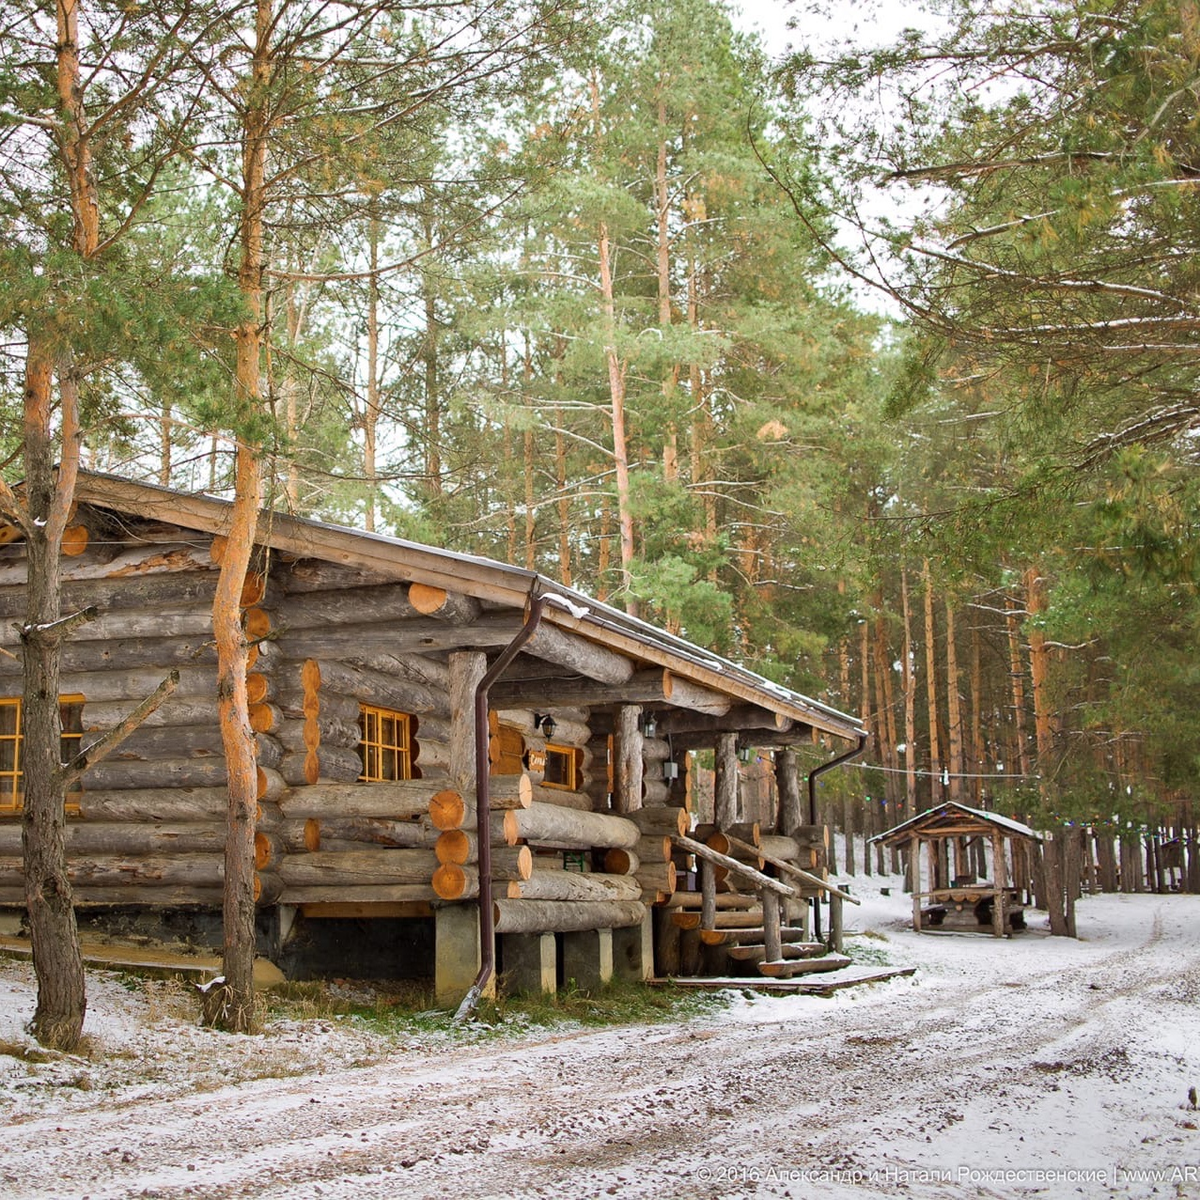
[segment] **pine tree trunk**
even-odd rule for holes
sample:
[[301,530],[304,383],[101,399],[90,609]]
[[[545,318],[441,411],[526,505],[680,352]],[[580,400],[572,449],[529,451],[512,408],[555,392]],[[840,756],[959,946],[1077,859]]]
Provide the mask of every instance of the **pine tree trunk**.
[[1038,772],[1044,796],[1051,769],[1051,757],[1053,745],[1052,717],[1049,709],[1047,691],[1048,659],[1044,635],[1035,623],[1037,617],[1045,608],[1044,584],[1037,567],[1031,567],[1025,573],[1026,605],[1030,620],[1028,634],[1031,686],[1035,725],[1035,742],[1038,759]]
[[[65,850],[65,812],[62,777],[59,669],[61,636],[50,628],[60,619],[59,550],[74,487],[74,467],[61,471],[56,488],[51,408],[52,368],[49,350],[30,338],[25,375],[25,473],[27,565],[26,623],[23,628],[23,849],[26,898],[38,995],[31,1031],[41,1044],[71,1052],[81,1037],[86,1006],[85,983]],[[73,383],[62,382],[64,461],[73,445],[77,454]]]
[[[868,756],[877,756],[879,743],[877,723],[871,709],[869,624],[864,618],[859,626],[860,683],[860,718],[867,735],[866,749]],[[883,830],[882,826],[877,827],[875,816],[879,806],[864,794],[863,807],[863,849],[862,862],[864,875],[870,877],[872,873],[870,838]]]
[[923,561],[925,651],[926,669],[926,690],[929,728],[930,798],[934,805],[940,803],[943,798],[941,745],[940,744],[936,679],[937,671],[932,575],[929,561],[926,557]]
[[[66,1052],[75,1049],[81,1036],[86,1007],[85,982],[70,884],[67,878],[59,689],[61,631],[54,627],[60,616],[59,557],[78,472],[80,449],[77,382],[69,347],[53,349],[38,330],[29,329],[23,399],[25,479],[24,521],[27,546],[26,622],[22,629],[24,756],[22,837],[26,896],[38,997],[31,1029],[40,1043]],[[57,15],[56,77],[62,122],[58,130],[71,201],[73,249],[81,259],[91,258],[99,247],[99,202],[85,130],[84,91],[78,47],[78,5],[76,0],[58,0]],[[59,465],[56,473],[52,388],[57,368],[61,400]]]
[[363,435],[363,469],[366,494],[364,509],[364,527],[367,532],[375,532],[379,493],[377,451],[378,429],[381,407],[381,393],[379,371],[379,317],[380,295],[378,276],[379,262],[380,225],[378,217],[372,213],[368,225],[368,243],[370,271],[367,302],[367,369],[366,394],[360,418]]
[[912,618],[906,568],[901,565],[901,589],[903,630],[902,682],[905,706],[905,730],[906,752],[905,757],[906,817],[911,818],[917,814],[917,777],[915,673],[913,659]]
[[[234,499],[213,605],[213,626],[218,660],[217,677],[218,716],[228,776],[228,803],[225,853],[223,975],[220,1004],[205,1013],[211,1021],[237,1033],[255,1028],[253,969],[255,946],[254,870],[257,773],[254,735],[249,722],[247,688],[247,644],[241,618],[241,600],[262,501],[260,449],[239,434],[236,448]],[[265,170],[268,133],[267,96],[272,70],[270,43],[273,25],[272,0],[258,0],[251,88],[243,119],[243,164],[239,286],[247,316],[236,329],[235,417],[240,426],[254,419],[261,407],[262,288],[265,260]]]
[[1013,725],[1019,772],[1024,780],[1032,773],[1025,733],[1025,707],[1024,670],[1021,657],[1018,618],[1015,601],[1006,593],[1006,626],[1008,638],[1013,715]]
[[981,659],[981,637],[978,629],[972,626],[970,643],[971,651],[971,739],[972,775],[970,783],[971,805],[977,808],[982,808],[983,776],[985,770],[986,759],[982,728],[983,690]]
[[[627,612],[634,617],[639,615],[638,604],[633,594],[632,565],[635,553],[627,440],[625,423],[626,365],[620,356],[616,342],[617,327],[615,297],[608,223],[602,220],[599,224],[597,238],[601,299],[604,333],[604,353],[607,367],[615,470],[622,601]],[[592,78],[592,100],[597,139],[599,137],[599,87]]]
[[959,671],[957,655],[954,608],[948,597],[945,603],[946,623],[946,692],[947,698],[949,750],[949,799],[959,804],[962,800],[962,776],[964,772],[962,706],[959,691]]

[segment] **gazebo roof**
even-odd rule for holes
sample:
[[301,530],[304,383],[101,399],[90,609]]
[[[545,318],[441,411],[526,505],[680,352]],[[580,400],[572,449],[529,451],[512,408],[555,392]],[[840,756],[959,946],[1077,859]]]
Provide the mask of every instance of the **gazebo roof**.
[[936,806],[874,837],[872,841],[887,844],[902,842],[917,837],[928,840],[955,837],[967,837],[992,832],[1000,832],[1006,836],[1041,842],[1042,836],[1026,825],[998,814],[975,809],[955,802],[947,802]]

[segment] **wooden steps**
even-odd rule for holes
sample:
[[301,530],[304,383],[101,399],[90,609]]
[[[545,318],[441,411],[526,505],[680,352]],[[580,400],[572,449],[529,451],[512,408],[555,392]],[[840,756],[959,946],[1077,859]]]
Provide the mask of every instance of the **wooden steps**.
[[786,959],[769,962],[758,962],[758,970],[762,975],[772,978],[788,978],[801,974],[835,971],[850,965],[852,960],[845,955],[828,954],[819,958]]
[[[781,950],[782,958],[786,960],[815,959],[826,954],[826,947],[820,943],[792,943],[782,943]],[[726,953],[731,960],[742,962],[763,962],[766,956],[766,946],[761,940],[755,943],[726,946]]]
[[[700,939],[703,944],[711,946],[731,946],[763,943],[765,939],[765,930],[760,926],[750,928],[738,929],[700,929]],[[796,944],[803,944],[804,932],[803,928],[783,926],[780,931],[781,939],[785,942]],[[806,943],[817,948],[812,952],[817,953],[824,951],[824,943]]]

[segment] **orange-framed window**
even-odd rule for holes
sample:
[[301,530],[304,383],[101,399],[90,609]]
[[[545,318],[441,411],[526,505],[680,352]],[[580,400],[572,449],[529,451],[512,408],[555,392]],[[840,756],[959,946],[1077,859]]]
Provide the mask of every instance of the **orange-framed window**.
[[[24,748],[23,703],[20,697],[0,698],[0,813],[21,811],[23,804],[23,752]],[[60,743],[60,760],[65,763],[74,758],[82,747],[82,721],[84,697],[80,695],[60,696],[60,716],[62,728]],[[81,789],[77,786],[66,798],[68,812],[77,808]]]
[[361,703],[359,720],[361,739],[359,748],[363,768],[358,780],[369,782],[395,781],[413,778],[413,717],[409,714]]
[[579,791],[581,787],[581,755],[578,749],[548,743],[545,748],[545,764],[542,783],[547,787],[573,791]]

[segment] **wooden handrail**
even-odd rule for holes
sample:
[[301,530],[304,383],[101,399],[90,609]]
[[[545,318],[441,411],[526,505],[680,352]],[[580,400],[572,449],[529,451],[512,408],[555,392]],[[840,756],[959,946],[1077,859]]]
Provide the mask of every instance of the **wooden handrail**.
[[743,877],[750,881],[757,888],[768,890],[783,897],[795,897],[796,890],[788,885],[764,875],[756,869],[683,835],[672,835],[671,840],[681,848]]
[[861,905],[860,899],[840,889],[817,876],[803,870],[784,860],[771,855],[727,832],[725,835],[732,846],[754,855],[785,873],[790,874],[810,884],[857,905]]

